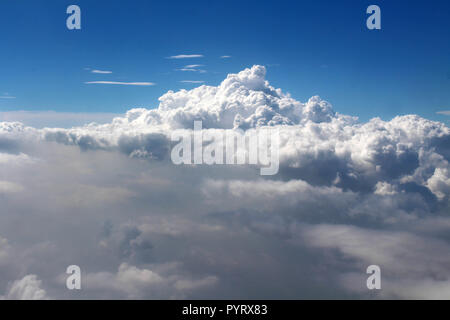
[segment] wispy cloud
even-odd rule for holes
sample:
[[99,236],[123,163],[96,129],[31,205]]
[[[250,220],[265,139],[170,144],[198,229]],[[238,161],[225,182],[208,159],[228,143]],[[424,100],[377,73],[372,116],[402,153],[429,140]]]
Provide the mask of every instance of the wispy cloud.
[[112,72],[113,71],[99,70],[95,69],[91,71],[91,73],[104,74],[111,74]]
[[188,83],[197,84],[204,83],[204,81],[194,80],[181,80],[183,81],[179,81],[183,83]]
[[191,68],[180,68],[182,69],[177,69],[177,71],[189,72],[193,72],[206,73],[206,70]]
[[85,82],[85,84],[103,84],[118,85],[122,85],[139,86],[154,86],[155,84],[156,83],[148,82],[126,82],[108,81],[88,81],[90,82]]
[[178,71],[194,71],[192,72],[198,71],[196,69],[188,68],[183,68],[179,69],[175,69]]
[[11,96],[7,93],[4,93],[4,94],[0,96],[0,99],[13,99],[17,98],[15,96]]
[[230,58],[232,57],[228,55],[224,55],[219,58],[224,59]]
[[188,55],[184,54],[179,54],[181,55],[178,55],[167,57],[167,59],[179,59],[196,58],[200,58],[204,57],[203,55],[199,54],[192,54]]
[[191,65],[186,65],[185,67],[178,69],[176,69],[177,71],[192,72],[206,73],[206,70],[199,69],[197,68],[202,67],[205,65],[199,64],[189,64]]
[[69,128],[76,126],[82,126],[94,122],[100,124],[110,123],[115,117],[123,116],[122,114],[112,113],[88,112],[66,112],[44,111],[9,111],[1,112],[0,110],[0,122],[15,122],[17,121],[29,126],[40,128],[46,127]]
[[450,116],[450,110],[446,111],[441,111],[435,112],[438,114]]

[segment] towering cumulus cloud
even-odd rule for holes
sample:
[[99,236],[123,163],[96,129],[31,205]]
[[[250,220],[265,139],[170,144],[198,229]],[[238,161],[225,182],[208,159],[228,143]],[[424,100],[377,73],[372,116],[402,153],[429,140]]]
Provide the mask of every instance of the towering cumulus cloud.
[[[81,127],[38,129],[11,122],[0,123],[0,295],[4,298],[338,298],[450,298],[450,129],[442,123],[430,121],[415,115],[399,116],[387,122],[377,118],[361,124],[357,118],[336,113],[329,103],[316,96],[302,103],[268,84],[265,67],[255,66],[235,74],[231,74],[217,87],[204,85],[191,90],[170,91],[159,98],[157,109],[133,109],[105,126],[92,123]],[[174,165],[169,157],[172,149],[171,133],[175,130],[191,133],[197,120],[202,120],[203,133],[247,132],[266,127],[279,129],[279,173],[272,176],[260,176],[256,167],[247,165]],[[81,266],[83,289],[76,292],[65,289],[66,267],[72,264]],[[366,268],[373,264],[380,266],[382,273],[382,291],[373,292],[366,288]]]

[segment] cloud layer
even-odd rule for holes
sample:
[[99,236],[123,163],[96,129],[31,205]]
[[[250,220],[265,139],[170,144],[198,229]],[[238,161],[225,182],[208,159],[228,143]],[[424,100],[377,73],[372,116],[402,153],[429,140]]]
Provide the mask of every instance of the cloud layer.
[[[450,298],[449,256],[450,129],[442,123],[430,121],[415,115],[399,116],[387,122],[377,118],[365,123],[334,111],[331,104],[316,96],[303,103],[269,84],[264,66],[254,66],[235,74],[231,74],[217,87],[204,85],[190,90],[170,91],[159,98],[159,106],[154,109],[134,109],[106,124],[92,124],[68,129],[48,128],[38,129],[15,122],[0,122],[0,198],[3,206],[0,221],[0,278],[0,290],[5,298],[104,298],[387,298]],[[242,130],[247,131],[270,126],[280,129],[280,173],[263,179],[256,168],[249,166],[175,166],[170,162],[171,133],[176,129],[192,132],[194,120],[202,120],[204,132]],[[85,275],[81,292],[69,292],[64,285],[64,269],[71,264],[78,264]],[[367,290],[365,269],[371,264],[380,265],[383,274],[382,291],[377,293]],[[10,250],[21,253],[12,258]]]

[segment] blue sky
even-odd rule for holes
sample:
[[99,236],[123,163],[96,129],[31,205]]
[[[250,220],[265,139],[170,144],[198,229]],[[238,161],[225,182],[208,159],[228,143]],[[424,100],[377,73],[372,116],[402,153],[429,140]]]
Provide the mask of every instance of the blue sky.
[[[218,85],[227,75],[257,64],[265,65],[268,71],[267,78],[273,86],[281,88],[302,102],[314,95],[319,95],[333,104],[335,110],[341,113],[358,116],[364,121],[376,116],[389,120],[396,115],[415,113],[430,119],[448,122],[449,117],[436,112],[450,109],[450,1],[323,1],[129,1],[1,0],[0,5],[0,111],[22,111],[93,112],[122,113],[133,107],[158,107],[157,98],[169,90],[189,89],[199,85],[180,81],[203,81],[208,85]],[[66,27],[66,8],[73,3],[79,5],[82,12],[82,30],[69,31]],[[365,23],[367,15],[365,11],[369,4],[380,5],[382,17],[382,30],[367,30]],[[155,86],[140,86],[96,84],[85,84],[90,81],[153,82]],[[194,64],[206,73],[176,70]],[[173,59],[167,57],[182,54],[204,56],[199,58]],[[109,74],[92,74],[93,69],[113,72]]]

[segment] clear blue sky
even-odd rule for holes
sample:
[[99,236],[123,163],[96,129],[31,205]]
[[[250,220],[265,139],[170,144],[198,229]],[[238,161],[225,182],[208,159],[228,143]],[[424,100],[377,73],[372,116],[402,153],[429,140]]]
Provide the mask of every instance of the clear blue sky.
[[[436,114],[437,110],[450,110],[450,1],[371,0],[307,1],[203,1],[33,0],[1,0],[0,5],[0,97],[0,111],[21,110],[46,110],[78,112],[108,112],[121,113],[133,107],[158,107],[157,98],[167,91],[199,85],[179,82],[185,80],[203,81],[209,85],[217,85],[229,73],[237,72],[254,64],[267,65],[269,81],[303,102],[316,93],[332,103],[336,111],[357,116],[364,120],[377,116],[387,119],[399,114],[415,113],[428,118],[447,122],[450,117]],[[371,4],[380,5],[382,15],[382,31],[371,31],[366,28],[366,7]],[[71,31],[66,28],[66,7],[72,4],[80,5],[82,13],[82,30]],[[88,81],[153,82],[156,86],[133,86],[84,84]],[[201,64],[205,73],[175,70],[191,64]],[[167,59],[166,57],[180,54],[202,54],[203,58],[181,59]],[[92,69],[112,71],[112,74],[93,74]],[[232,58],[220,59],[224,54]]]

